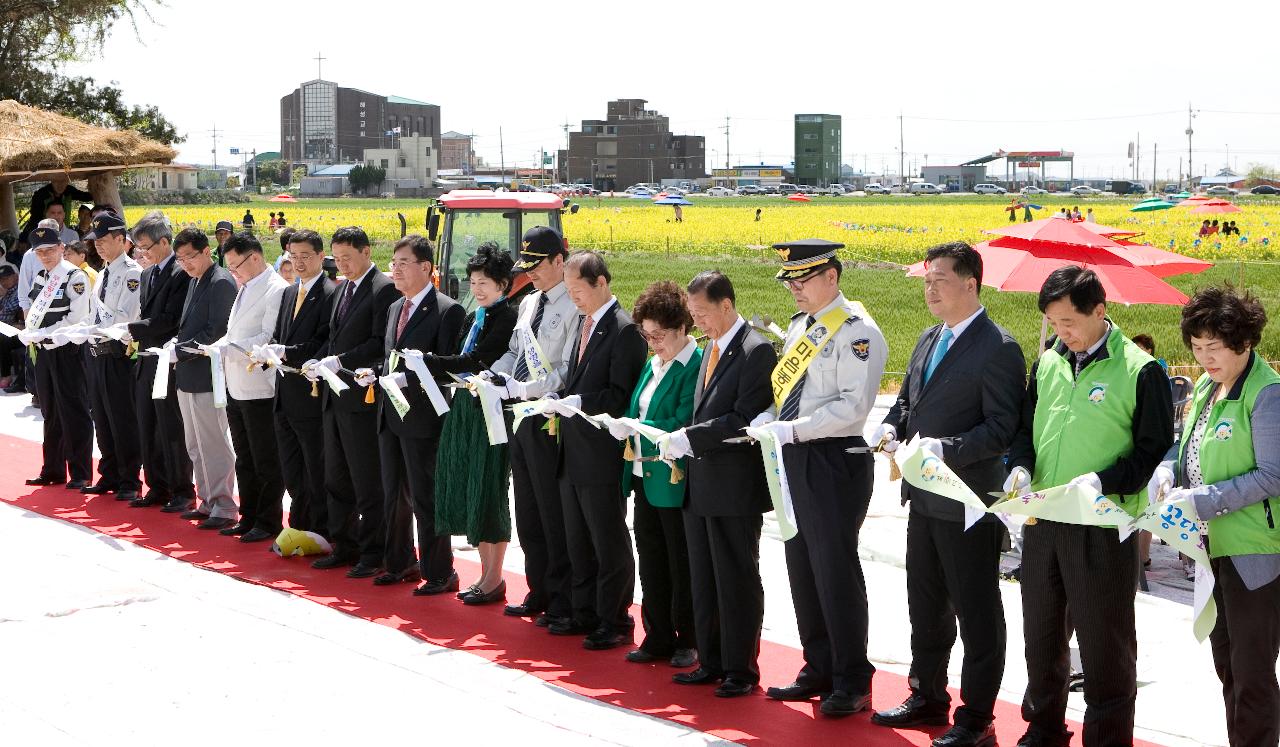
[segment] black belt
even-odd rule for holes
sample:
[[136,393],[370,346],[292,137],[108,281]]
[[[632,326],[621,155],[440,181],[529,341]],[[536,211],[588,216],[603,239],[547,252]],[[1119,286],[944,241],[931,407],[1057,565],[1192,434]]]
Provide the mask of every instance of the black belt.
[[92,357],[121,357],[124,352],[123,344],[115,341],[106,341],[99,343],[88,343],[87,346]]

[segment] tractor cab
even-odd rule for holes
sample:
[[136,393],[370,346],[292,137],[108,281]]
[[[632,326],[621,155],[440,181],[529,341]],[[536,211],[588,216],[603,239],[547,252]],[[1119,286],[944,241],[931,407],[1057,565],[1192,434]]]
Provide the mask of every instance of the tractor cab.
[[[494,192],[487,190],[453,190],[443,195],[428,208],[426,226],[428,236],[438,247],[439,271],[438,288],[461,303],[470,311],[475,304],[469,288],[467,265],[481,244],[491,241],[510,252],[515,260],[521,247],[523,233],[534,226],[550,226],[564,236],[561,217],[565,211],[576,212],[579,206],[554,194],[538,192]],[[517,276],[508,297],[515,300],[531,287],[527,275],[521,274]]]

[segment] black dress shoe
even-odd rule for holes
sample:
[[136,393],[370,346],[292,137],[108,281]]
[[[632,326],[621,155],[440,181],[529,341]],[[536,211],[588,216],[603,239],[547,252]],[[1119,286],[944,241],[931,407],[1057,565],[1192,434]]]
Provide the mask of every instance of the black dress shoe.
[[25,480],[25,484],[29,486],[53,486],[65,484],[65,479],[51,477],[39,476],[38,477]]
[[870,708],[871,698],[871,692],[855,695],[846,690],[837,689],[832,691],[830,695],[823,699],[820,706],[821,713],[829,717],[845,717]]
[[917,725],[946,725],[949,721],[949,704],[931,703],[921,695],[913,693],[902,704],[890,709],[874,713],[869,720],[878,725],[892,727],[907,727]]
[[470,595],[478,592],[480,588],[478,581],[465,588],[457,592],[455,595],[457,599],[461,600]]
[[219,531],[219,534],[225,536],[240,536],[248,533],[253,527],[252,521],[247,521],[243,519]]
[[90,484],[80,488],[80,492],[84,494],[89,494],[93,495],[104,494],[115,492],[115,487],[99,484]]
[[771,687],[766,690],[766,696],[774,700],[787,701],[806,701],[812,699],[815,695],[824,697],[830,692],[829,688],[818,687],[794,682],[788,685],[780,687]]
[[346,577],[355,579],[362,578],[369,578],[377,575],[380,569],[378,566],[362,561],[360,561],[346,573]]
[[485,605],[505,601],[506,597],[506,583],[503,579],[495,588],[488,592],[478,590],[474,593],[466,596],[462,598],[462,602],[467,605]]
[[581,635],[595,630],[596,626],[586,624],[575,620],[571,618],[559,618],[551,622],[547,627],[548,632],[553,635],[562,636],[568,636]]
[[161,509],[161,513],[185,513],[191,510],[194,505],[194,500],[186,498],[182,498],[172,497]]
[[312,562],[311,567],[317,569],[324,570],[333,569],[345,566],[354,565],[358,559],[354,556],[336,552]]
[[69,490],[81,490],[91,484],[86,480],[72,480],[66,483],[65,488]]
[[677,668],[685,668],[693,666],[699,663],[699,658],[696,649],[684,648],[676,650],[670,658],[669,661],[670,666]]
[[717,683],[724,678],[724,674],[702,667],[700,667],[692,671],[676,673],[672,677],[672,681],[677,684],[686,685],[694,685],[713,684]]
[[757,688],[757,684],[749,681],[733,677],[727,677],[714,691],[714,696],[724,698],[740,697],[752,694]]
[[420,578],[420,569],[415,565],[398,572],[385,572],[377,576],[373,580],[373,584],[379,586],[386,586],[408,581],[417,582]]
[[251,543],[264,541],[272,539],[280,533],[273,533],[255,527],[240,537],[239,541],[243,543]]
[[997,742],[994,725],[990,723],[984,730],[976,730],[957,724],[942,735],[932,741],[932,747],[996,747]]
[[644,650],[643,648],[637,648],[627,653],[624,657],[626,661],[633,663],[651,663],[667,657],[656,655]]
[[209,514],[205,513],[193,508],[193,509],[183,512],[179,518],[186,520],[202,520],[208,518]]
[[504,609],[504,615],[516,617],[537,617],[546,610],[535,605],[531,605],[527,601],[517,605],[507,605]]
[[204,530],[220,530],[230,526],[234,523],[232,519],[228,518],[222,518],[208,517],[197,524],[197,529]]
[[429,596],[458,590],[459,578],[455,571],[448,576],[443,579],[432,580],[424,582],[415,588],[412,593],[415,596]]
[[547,613],[538,614],[534,621],[535,626],[542,628],[548,628],[555,622],[566,619]]
[[131,490],[116,491],[116,500],[121,501],[132,502],[138,499],[138,495],[137,491]]
[[170,496],[153,492],[143,496],[135,498],[129,502],[130,507],[140,507],[165,506],[171,500]]
[[1066,731],[1059,734],[1045,734],[1032,728],[1027,731],[1017,742],[1017,747],[1068,747],[1074,732]]

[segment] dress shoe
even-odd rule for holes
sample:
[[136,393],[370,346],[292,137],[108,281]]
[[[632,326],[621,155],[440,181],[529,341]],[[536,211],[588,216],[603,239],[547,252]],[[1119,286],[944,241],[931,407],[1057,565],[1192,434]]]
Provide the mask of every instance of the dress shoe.
[[253,527],[253,523],[242,519],[232,525],[220,530],[219,534],[225,536],[240,536],[248,533]]
[[81,490],[91,484],[86,480],[72,480],[66,483],[65,488],[69,490]]
[[607,651],[612,648],[616,648],[627,642],[627,637],[612,628],[596,628],[594,632],[582,640],[582,647],[589,651]]
[[412,593],[415,596],[428,596],[451,592],[457,590],[459,585],[458,573],[454,572],[442,579],[430,580],[424,582],[415,588]]
[[137,491],[131,490],[116,491],[116,500],[119,501],[129,502],[131,503],[137,499],[138,495]]
[[637,648],[627,653],[624,657],[626,661],[633,663],[651,663],[659,660],[665,657],[653,654],[646,651],[642,648]]
[[677,668],[685,668],[698,665],[699,659],[696,649],[684,648],[675,650],[669,661],[670,666]]
[[130,501],[130,507],[140,507],[165,506],[171,499],[170,495],[158,494],[153,491],[144,496],[137,497]]
[[1017,741],[1017,747],[1068,747],[1074,732],[1066,731],[1059,734],[1047,734],[1031,728]]
[[997,741],[993,723],[989,724],[985,729],[976,730],[957,724],[942,735],[932,741],[932,747],[996,747]]
[[558,620],[563,620],[563,618],[547,613],[542,613],[537,616],[534,621],[535,626],[542,628],[547,628]]
[[917,725],[946,725],[949,721],[949,704],[932,704],[920,695],[913,693],[902,704],[890,709],[874,713],[869,720],[878,725],[892,727],[905,727]]
[[220,530],[230,526],[234,523],[232,519],[228,518],[208,517],[197,524],[197,529],[206,530]]
[[480,588],[479,582],[470,585],[464,589],[458,591],[455,595],[457,599],[461,600],[470,595],[478,592]]
[[548,632],[553,635],[562,636],[566,636],[581,635],[595,630],[595,627],[575,620],[571,618],[559,618],[551,622],[547,627]]
[[378,575],[380,568],[373,564],[360,561],[346,573],[346,577],[355,579],[362,578],[369,578]]
[[312,562],[311,567],[316,569],[325,570],[332,569],[355,564],[358,559],[354,556],[336,552]]
[[101,484],[91,484],[80,488],[80,493],[94,495],[105,494],[115,492],[115,487]]
[[190,511],[194,505],[194,500],[185,498],[171,497],[167,503],[161,509],[161,513],[184,513]]
[[723,674],[703,667],[700,667],[692,671],[676,673],[672,677],[672,681],[677,684],[686,685],[692,685],[715,684],[725,677]]
[[209,514],[200,511],[195,509],[191,509],[182,513],[179,518],[186,520],[198,520],[202,521],[209,518]]
[[516,605],[507,605],[504,609],[504,615],[516,617],[537,617],[546,610],[526,602]]
[[787,701],[806,701],[811,699],[815,696],[825,696],[830,692],[830,688],[825,688],[794,682],[788,685],[780,687],[771,687],[766,690],[766,696],[774,700]]
[[280,533],[273,533],[255,527],[240,537],[239,541],[243,543],[251,543],[264,541],[272,539]]
[[832,691],[830,695],[823,699],[820,706],[820,710],[823,715],[830,717],[846,717],[869,708],[871,703],[871,692],[855,695],[846,690],[837,689]]
[[65,480],[59,478],[40,476],[25,480],[25,484],[29,486],[54,486],[64,484]]
[[752,694],[758,687],[756,683],[734,677],[726,677],[714,691],[715,697],[727,698],[740,697]]
[[495,588],[488,592],[484,592],[479,589],[474,593],[462,598],[462,602],[467,605],[485,605],[505,601],[506,597],[506,583],[503,579]]
[[408,581],[417,582],[420,578],[420,569],[415,565],[400,572],[385,572],[373,579],[373,584],[377,586],[385,586]]

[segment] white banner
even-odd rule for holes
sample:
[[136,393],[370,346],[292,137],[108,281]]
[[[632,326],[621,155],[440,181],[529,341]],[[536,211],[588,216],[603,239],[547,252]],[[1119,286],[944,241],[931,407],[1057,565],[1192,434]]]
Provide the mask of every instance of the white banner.
[[387,395],[399,417],[403,420],[410,408],[410,404],[405,397],[399,386],[395,380],[395,373],[380,376],[379,383]]
[[153,382],[151,395],[153,399],[165,399],[167,395],[168,385],[170,373],[171,361],[176,342],[175,340],[171,340],[160,348],[148,348],[147,352],[157,356],[157,364]]
[[422,352],[414,349],[406,349],[398,352],[402,356],[407,367],[417,376],[420,386],[427,395],[437,415],[442,416],[449,411],[450,407],[447,399],[427,367],[423,358]]

